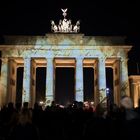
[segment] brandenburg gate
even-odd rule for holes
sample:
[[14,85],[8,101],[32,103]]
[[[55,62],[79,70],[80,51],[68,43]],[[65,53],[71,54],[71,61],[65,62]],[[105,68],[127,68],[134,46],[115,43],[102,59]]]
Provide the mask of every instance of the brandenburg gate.
[[33,107],[36,100],[36,95],[35,91],[36,87],[36,71],[37,67],[46,67],[46,73],[45,77],[46,81],[46,93],[45,95],[46,101],[49,105],[55,98],[55,87],[54,83],[55,79],[55,68],[60,67],[73,67],[75,70],[75,91],[74,96],[76,101],[84,101],[83,73],[83,67],[89,67],[94,68],[94,102],[96,106],[100,102],[106,103],[106,67],[109,67],[113,69],[113,87],[114,101],[118,106],[121,96],[126,95],[130,96],[129,87],[128,75],[127,60],[128,62],[127,54],[131,47],[133,46],[125,45],[125,37],[114,36],[85,36],[84,34],[76,33],[80,30],[79,21],[73,26],[70,20],[65,19],[67,9],[62,9],[64,18],[59,25],[55,25],[54,21],[51,21],[53,33],[42,36],[4,36],[5,41],[3,45],[0,45],[1,57],[1,64],[0,87],[0,107],[9,102],[16,103],[16,88],[18,83],[16,83],[17,77],[17,67],[24,67],[23,74],[22,102],[29,102],[30,106]]

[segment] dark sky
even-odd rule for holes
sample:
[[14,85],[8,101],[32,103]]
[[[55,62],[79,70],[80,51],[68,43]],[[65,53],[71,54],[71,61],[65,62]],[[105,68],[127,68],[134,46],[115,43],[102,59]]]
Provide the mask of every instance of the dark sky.
[[[73,23],[80,19],[81,23],[81,33],[84,33],[86,35],[90,35],[94,36],[101,35],[126,35],[128,38],[126,42],[127,43],[131,44],[135,47],[129,52],[129,74],[138,74],[137,63],[140,68],[140,59],[139,55],[140,49],[140,34],[139,25],[140,25],[139,21],[140,14],[139,16],[140,11],[139,4],[133,0],[128,1],[124,0],[121,1],[117,0],[107,1],[109,0],[69,0],[71,1],[65,0],[37,0],[39,1],[31,0],[12,0],[12,2],[9,0],[0,0],[0,38],[4,35],[44,35],[50,31],[50,20],[54,19],[57,23],[61,17],[62,20],[62,15],[61,8],[68,8],[68,14],[67,18],[71,18]],[[1,41],[2,43],[2,39],[0,39]]]
[[107,34],[105,35],[121,35],[119,34],[126,35],[138,35],[138,28],[139,24],[138,22],[139,14],[138,3],[134,2],[134,0],[131,2],[120,2],[117,0],[116,2],[113,0],[112,2],[105,0],[90,0],[92,1],[86,0],[71,0],[70,2],[67,0],[37,0],[39,1],[31,0],[21,0],[9,2],[9,0],[1,0],[0,8],[1,30],[2,34],[12,34],[10,33],[17,34],[44,34],[50,31],[50,19],[56,19],[62,18],[61,13],[61,8],[68,8],[68,16],[74,21],[80,18],[81,22],[81,32],[86,34],[97,35]]

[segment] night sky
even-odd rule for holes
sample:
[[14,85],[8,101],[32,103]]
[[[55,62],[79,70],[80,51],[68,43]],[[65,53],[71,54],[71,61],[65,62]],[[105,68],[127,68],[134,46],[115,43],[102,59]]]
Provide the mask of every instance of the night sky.
[[140,30],[139,25],[140,25],[139,21],[140,14],[139,16],[140,11],[139,4],[133,0],[129,1],[121,0],[123,1],[114,0],[110,1],[104,0],[90,0],[92,1],[86,0],[69,0],[71,1],[65,0],[37,0],[39,1],[31,0],[17,0],[19,1],[12,0],[12,2],[8,0],[1,0],[0,3],[0,42],[2,45],[3,41],[2,35],[44,35],[51,32],[50,29],[50,20],[54,20],[57,22],[64,17],[62,15],[61,8],[68,8],[68,14],[67,18],[72,19],[72,23],[74,23],[78,20],[82,21],[81,22],[81,30],[80,32],[86,34],[84,35],[100,36],[104,35],[109,36],[113,36],[118,35],[127,36],[126,44],[129,44],[134,46],[132,50],[128,54],[129,57],[128,64],[129,75],[136,74],[140,74],[140,58],[139,54],[140,50]]

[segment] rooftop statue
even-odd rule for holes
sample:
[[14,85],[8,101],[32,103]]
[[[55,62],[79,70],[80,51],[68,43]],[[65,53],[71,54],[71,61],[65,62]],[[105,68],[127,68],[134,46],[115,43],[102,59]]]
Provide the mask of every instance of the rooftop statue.
[[59,23],[57,26],[53,20],[51,20],[51,28],[52,32],[56,33],[60,32],[61,33],[78,33],[80,30],[80,21],[77,21],[75,25],[72,25],[72,23],[70,19],[69,20],[66,18],[67,14],[68,13],[66,13],[68,9],[67,8],[65,9],[61,9],[63,13],[62,16],[63,14],[64,18],[62,21],[60,18]]

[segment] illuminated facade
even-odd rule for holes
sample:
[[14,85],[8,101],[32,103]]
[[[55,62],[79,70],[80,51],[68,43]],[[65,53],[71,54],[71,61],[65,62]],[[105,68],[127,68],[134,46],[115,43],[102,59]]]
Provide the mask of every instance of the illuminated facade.
[[46,101],[49,105],[51,101],[55,99],[55,87],[54,83],[55,79],[55,71],[54,73],[56,67],[73,67],[75,70],[75,91],[74,95],[76,101],[84,101],[83,94],[83,67],[90,67],[94,68],[94,101],[96,105],[100,102],[106,103],[106,75],[105,68],[110,66],[113,70],[113,84],[114,102],[119,105],[120,97],[124,95],[130,96],[128,75],[127,60],[127,54],[132,46],[124,45],[125,37],[113,37],[95,36],[97,37],[89,36],[84,36],[84,34],[76,34],[56,33],[51,34],[47,34],[44,36],[5,36],[5,44],[0,46],[0,50],[2,53],[1,77],[0,78],[0,104],[1,106],[9,102],[15,103],[16,99],[16,89],[17,67],[24,67],[23,79],[22,102],[29,101],[31,108],[34,105],[36,96],[35,90],[36,86],[36,67],[46,67]]
[[124,95],[130,96],[128,76],[127,61],[127,54],[131,47],[124,45],[125,37],[105,37],[97,36],[99,37],[84,36],[84,34],[77,34],[80,30],[80,21],[78,20],[74,26],[71,20],[66,18],[68,9],[61,9],[63,13],[63,20],[59,20],[58,26],[52,19],[51,22],[51,29],[54,34],[48,34],[45,36],[9,36],[5,37],[5,45],[0,45],[0,49],[2,52],[2,61],[0,83],[0,106],[10,102],[16,103],[17,83],[17,68],[24,67],[23,76],[22,102],[29,102],[32,108],[36,100],[36,69],[39,67],[46,67],[46,73],[45,78],[46,80],[45,103],[50,104],[55,98],[55,68],[60,67],[73,67],[75,70],[75,91],[74,96],[74,100],[83,102],[84,100],[83,67],[89,67],[94,69],[94,83],[93,81],[94,89],[94,101],[95,105],[102,102],[105,106],[107,100],[106,75],[106,67],[111,67],[113,70],[113,94],[114,102],[119,105],[120,97]]

